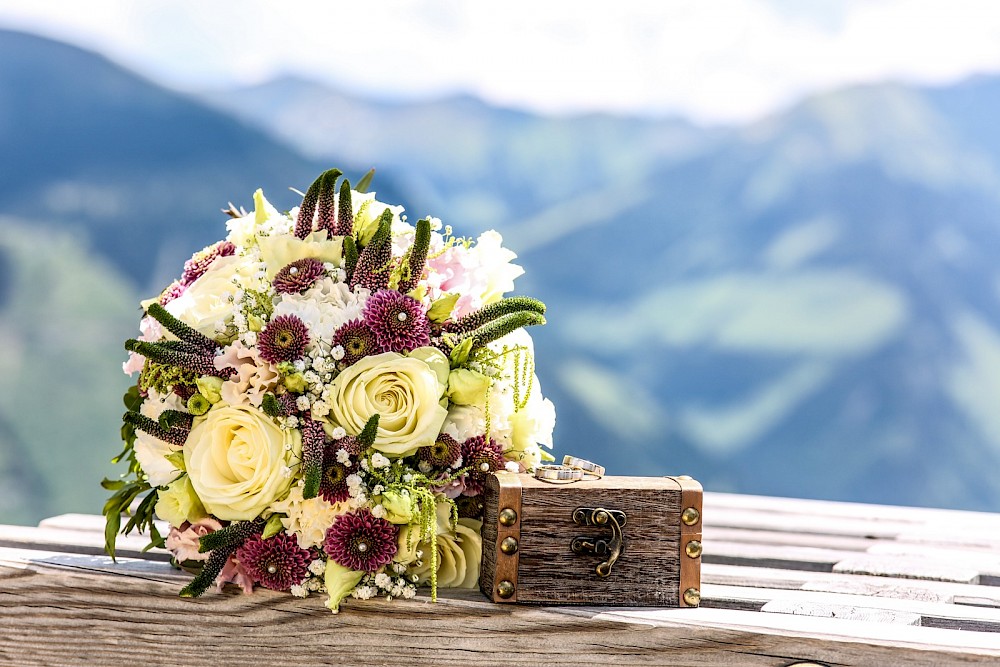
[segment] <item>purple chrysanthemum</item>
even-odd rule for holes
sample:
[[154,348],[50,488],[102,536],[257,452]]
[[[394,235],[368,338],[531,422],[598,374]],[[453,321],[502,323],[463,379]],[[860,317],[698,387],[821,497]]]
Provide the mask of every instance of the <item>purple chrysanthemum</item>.
[[370,355],[377,354],[383,351],[380,347],[372,330],[359,318],[343,324],[337,331],[333,338],[333,344],[341,346],[344,350],[343,365],[348,366],[352,365],[362,358]]
[[221,241],[198,252],[190,259],[185,262],[184,268],[180,282],[185,287],[191,284],[207,271],[212,262],[219,257],[230,256],[234,255],[236,250],[235,246],[231,242],[225,241]]
[[308,330],[302,320],[293,315],[282,315],[271,321],[258,336],[257,346],[262,359],[272,363],[278,363],[284,361],[294,361],[302,357],[305,349],[309,342]]
[[440,468],[446,468],[455,464],[462,455],[462,446],[451,436],[442,432],[438,437],[434,444],[429,446],[418,449],[418,453],[420,460],[425,461],[435,467]]
[[363,314],[364,320],[374,333],[377,341],[382,350],[403,353],[430,344],[430,324],[419,301],[394,290],[385,289],[374,293],[366,302]]
[[235,554],[237,560],[251,577],[253,581],[273,590],[286,591],[307,577],[309,564],[313,558],[309,551],[300,547],[296,538],[285,532],[280,532],[266,540],[257,535],[247,539]]
[[329,557],[342,566],[358,571],[373,572],[390,563],[397,550],[397,528],[387,520],[375,517],[367,508],[339,516],[327,531],[324,543],[324,549]]
[[291,263],[280,270],[276,275],[272,283],[277,292],[285,294],[301,293],[308,289],[326,273],[322,262],[313,258],[304,258]]
[[485,436],[480,435],[468,439],[462,445],[463,466],[468,468],[466,480],[466,495],[475,496],[482,492],[487,478],[491,473],[504,468],[504,462],[501,447],[492,439],[487,441]]
[[345,464],[337,460],[336,453],[344,439],[340,441],[327,447],[324,453],[322,475],[319,490],[319,494],[329,502],[334,503],[345,501],[350,497],[346,478],[358,469],[357,461],[351,458]]

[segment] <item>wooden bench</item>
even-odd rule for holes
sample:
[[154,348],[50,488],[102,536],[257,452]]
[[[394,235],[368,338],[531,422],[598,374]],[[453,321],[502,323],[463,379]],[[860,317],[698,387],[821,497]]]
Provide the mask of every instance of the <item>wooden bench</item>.
[[64,515],[45,520],[37,527],[0,526],[0,664],[49,665],[357,665],[788,665],[813,662],[828,665],[911,665],[1000,664],[1000,515],[705,493],[702,604],[700,609],[661,609],[500,606],[486,601],[479,592],[445,591],[437,605],[422,597],[411,601],[347,600],[338,616],[324,609],[322,595],[303,600],[264,590],[249,596],[227,590],[190,601],[176,596],[190,575],[171,569],[165,552],[140,553],[144,539],[122,538],[118,564],[103,555],[103,518],[89,515]]

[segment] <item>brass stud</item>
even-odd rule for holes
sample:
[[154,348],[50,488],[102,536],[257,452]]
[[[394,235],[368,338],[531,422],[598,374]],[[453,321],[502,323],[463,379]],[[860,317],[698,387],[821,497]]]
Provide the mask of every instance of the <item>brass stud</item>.
[[500,545],[500,549],[504,554],[511,555],[517,552],[518,548],[518,541],[514,538],[509,536],[502,540]]
[[689,606],[699,606],[701,598],[699,588],[691,587],[684,591],[683,596],[684,602]]
[[697,540],[691,540],[686,544],[685,548],[685,552],[687,556],[694,559],[699,557],[702,553],[702,543]]
[[690,526],[695,525],[700,519],[700,512],[695,507],[688,507],[682,511],[681,519],[684,524]]
[[497,586],[497,593],[500,598],[505,599],[511,598],[515,592],[515,587],[513,583],[508,580],[502,580]]
[[605,525],[608,521],[609,517],[607,513],[603,510],[598,512],[594,515],[594,522],[599,525]]
[[504,508],[499,514],[499,523],[504,526],[513,526],[517,520],[517,512],[510,508]]

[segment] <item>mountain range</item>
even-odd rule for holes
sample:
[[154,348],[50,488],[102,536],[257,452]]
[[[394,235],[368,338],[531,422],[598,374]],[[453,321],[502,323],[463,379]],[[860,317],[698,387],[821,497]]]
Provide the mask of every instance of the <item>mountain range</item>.
[[[543,391],[558,405],[556,450],[598,460],[616,474],[692,474],[713,490],[996,510],[1000,502],[1000,274],[993,260],[1000,243],[1000,130],[992,121],[1000,107],[1000,79],[985,77],[935,89],[888,83],[821,94],[747,126],[703,128],[682,119],[610,116],[546,117],[494,107],[468,96],[409,103],[362,99],[314,82],[286,78],[250,88],[186,95],[159,87],[93,53],[25,34],[0,32],[0,85],[0,143],[5,176],[0,187],[0,365],[9,381],[0,388],[0,481],[13,461],[27,461],[17,503],[0,494],[0,509],[23,521],[57,511],[93,511],[103,492],[95,484],[117,446],[120,345],[134,325],[135,301],[173,277],[186,255],[221,236],[219,209],[229,200],[245,205],[257,185],[285,209],[314,174],[330,165],[358,174],[375,164],[380,200],[404,202],[412,215],[435,214],[464,234],[497,227],[527,270],[517,290],[546,300],[550,324],[534,332]],[[51,387],[74,408],[71,428],[51,418]]]

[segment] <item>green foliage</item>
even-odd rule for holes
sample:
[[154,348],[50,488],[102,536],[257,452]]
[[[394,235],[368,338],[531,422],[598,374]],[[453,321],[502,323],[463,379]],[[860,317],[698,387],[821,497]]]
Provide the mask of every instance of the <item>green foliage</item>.
[[194,386],[199,376],[197,373],[168,364],[159,363],[147,359],[139,376],[138,385],[143,390],[153,389],[162,394],[169,393],[176,386]]
[[261,408],[264,413],[270,417],[274,418],[286,416],[284,407],[273,393],[266,393],[263,397],[261,405]]
[[466,364],[472,350],[474,339],[470,337],[463,340],[453,347],[449,356],[450,365],[452,369],[458,368]]
[[376,169],[372,168],[360,179],[354,188],[354,190],[360,193],[368,193]]
[[359,254],[356,241],[353,236],[348,236],[343,239],[344,268],[349,281],[352,277],[359,258]]
[[[146,548],[163,547],[164,541],[154,523],[154,510],[158,494],[157,490],[150,486],[135,457],[134,446],[136,435],[135,425],[124,423],[121,430],[124,447],[121,453],[111,461],[116,464],[124,461],[129,469],[116,480],[106,479],[101,482],[104,489],[114,492],[104,505],[103,514],[106,520],[105,535],[105,550],[113,560],[116,556],[116,538],[119,533],[128,534],[133,530],[149,531],[150,543]],[[137,386],[133,386],[125,394],[124,403],[130,413],[138,410],[143,400]],[[135,500],[142,498],[133,513],[130,509]],[[121,526],[123,516],[129,517],[124,527]]]
[[377,436],[377,432],[380,416],[376,413],[370,417],[362,431],[358,437],[358,442],[366,449],[372,446]]
[[458,293],[447,293],[432,303],[428,311],[427,316],[430,321],[437,324],[441,324],[445,322],[449,319],[460,296]]
[[262,539],[266,539],[275,535],[283,529],[282,519],[286,516],[283,514],[275,513],[270,516],[266,523],[263,531],[261,535]]

